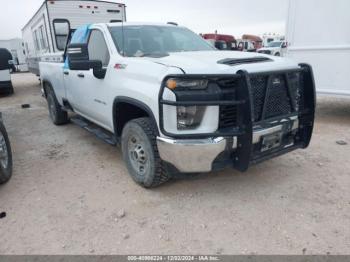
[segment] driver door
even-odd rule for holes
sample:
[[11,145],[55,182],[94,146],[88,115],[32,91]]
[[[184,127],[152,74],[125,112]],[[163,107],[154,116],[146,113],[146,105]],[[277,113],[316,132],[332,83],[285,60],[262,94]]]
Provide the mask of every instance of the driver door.
[[[106,128],[108,127],[108,109],[106,99],[107,94],[106,89],[108,85],[106,84],[104,79],[99,79],[94,76],[93,69],[88,70],[71,70],[65,71],[65,81],[68,100],[76,112],[88,119]],[[92,29],[88,42],[88,51],[90,60],[98,60],[102,62],[103,68],[107,70],[106,74],[108,74],[108,67],[110,60],[110,52],[107,45],[102,31],[96,29]]]

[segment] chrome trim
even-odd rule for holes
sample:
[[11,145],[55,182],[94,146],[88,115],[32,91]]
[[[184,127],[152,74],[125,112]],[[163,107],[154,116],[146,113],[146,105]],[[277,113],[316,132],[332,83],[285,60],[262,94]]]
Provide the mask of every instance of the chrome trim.
[[171,139],[167,138],[157,137],[157,141],[158,151],[161,159],[173,165],[181,172],[191,173],[198,172],[210,172],[212,169],[212,164],[217,156],[226,149],[227,144],[227,140],[223,137],[203,139],[198,139],[176,140]]
[[238,138],[237,137],[233,137],[233,140],[232,149],[236,149],[237,147],[238,142]]
[[[228,138],[221,137],[202,139],[180,139],[178,140],[169,138],[157,137],[157,141],[158,151],[161,159],[173,165],[181,172],[187,173],[204,172],[210,172],[212,169],[212,165],[219,154],[226,150],[235,149],[237,148],[238,138],[236,137]],[[283,131],[283,124],[277,124],[280,123],[289,122],[293,121],[291,132],[299,128],[299,122],[298,117],[290,117],[271,123],[277,125],[269,128],[263,128],[259,126],[254,127],[253,136],[253,144],[256,144],[260,142],[262,137],[279,131]]]
[[[253,132],[253,144],[256,144],[260,142],[261,138],[261,137],[265,136],[269,134],[272,134],[276,132],[282,131],[283,125],[278,125],[270,128],[260,129],[258,126]],[[291,121],[293,121],[293,125],[291,131],[293,131],[299,128],[299,120],[297,116],[295,116],[287,119],[283,119],[278,121],[280,123]]]

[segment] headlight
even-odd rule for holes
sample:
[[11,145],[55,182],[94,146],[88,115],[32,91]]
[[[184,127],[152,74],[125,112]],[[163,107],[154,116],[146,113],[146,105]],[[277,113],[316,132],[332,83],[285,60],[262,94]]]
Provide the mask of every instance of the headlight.
[[174,90],[174,89],[179,90],[183,89],[196,90],[201,90],[206,89],[208,84],[208,80],[198,79],[193,79],[195,80],[189,79],[179,79],[171,78],[167,80],[166,85],[169,89]]
[[178,130],[185,130],[194,129],[199,126],[202,120],[206,107],[207,106],[178,106],[177,109],[177,126]]

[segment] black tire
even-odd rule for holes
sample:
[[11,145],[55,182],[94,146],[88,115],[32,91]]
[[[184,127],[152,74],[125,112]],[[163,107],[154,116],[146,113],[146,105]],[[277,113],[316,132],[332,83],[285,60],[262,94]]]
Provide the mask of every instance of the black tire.
[[132,120],[127,123],[123,129],[122,134],[121,142],[123,157],[130,175],[136,183],[146,188],[151,188],[156,187],[169,180],[170,176],[167,171],[164,164],[159,155],[156,141],[157,133],[156,127],[152,122],[150,118],[145,117]]
[[14,88],[11,86],[9,90],[8,95],[13,95],[14,93]]
[[46,97],[48,105],[49,114],[52,121],[55,125],[61,125],[65,124],[69,122],[68,115],[68,113],[66,111],[62,110],[61,106],[58,102],[54,92],[51,87],[46,87],[46,91],[47,97]]
[[12,175],[12,170],[13,166],[12,159],[12,153],[10,144],[6,130],[2,122],[0,120],[0,184],[3,184],[9,181]]
[[12,85],[12,83],[11,83],[8,88],[1,90],[0,91],[0,96],[9,96],[13,94],[14,94],[14,89]]
[[275,56],[280,57],[280,53],[276,53]]

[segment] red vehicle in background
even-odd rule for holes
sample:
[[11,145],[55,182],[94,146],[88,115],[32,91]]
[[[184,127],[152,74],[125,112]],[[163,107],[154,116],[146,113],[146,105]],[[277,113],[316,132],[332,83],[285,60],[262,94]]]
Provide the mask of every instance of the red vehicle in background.
[[213,33],[215,34],[201,34],[202,37],[206,40],[214,45],[217,49],[222,50],[237,50],[237,42],[233,35],[228,35]]
[[256,50],[262,48],[263,46],[263,39],[258,36],[254,35],[244,34],[242,37],[243,40],[249,40],[253,43],[254,47]]

